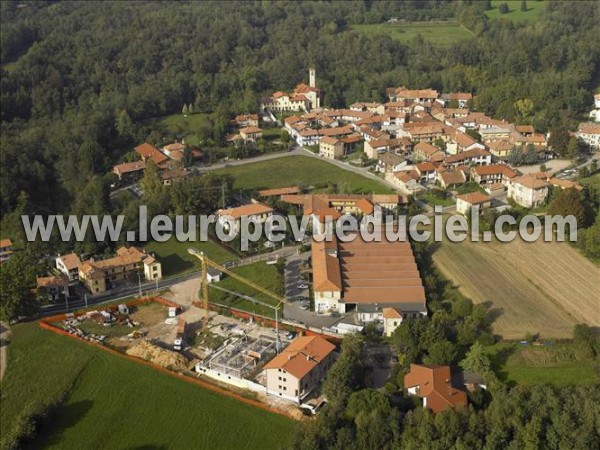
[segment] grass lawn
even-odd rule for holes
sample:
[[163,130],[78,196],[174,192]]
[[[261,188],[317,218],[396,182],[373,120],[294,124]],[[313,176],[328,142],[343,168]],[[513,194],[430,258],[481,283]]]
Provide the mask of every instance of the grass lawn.
[[[490,20],[495,20],[500,18],[513,20],[514,21],[523,21],[527,20],[531,22],[537,21],[540,18],[542,11],[546,8],[548,1],[527,1],[527,11],[521,11],[521,1],[519,0],[500,1],[496,0],[491,1],[492,6],[491,10],[484,12]],[[509,8],[509,12],[505,14],[501,14],[498,9],[498,5],[505,2]]]
[[29,448],[162,448],[192,448],[215,449],[252,448],[280,448],[286,445],[293,423],[284,417],[271,414],[112,355],[84,344],[39,328],[36,323],[14,325],[9,349],[8,368],[0,389],[2,404],[0,415],[3,449],[22,416],[37,405],[43,408],[68,392],[66,400],[57,410],[50,423],[43,424],[37,438],[29,444]]
[[577,180],[579,183],[588,188],[591,192],[591,193],[595,193],[595,195],[600,195],[600,173],[595,173],[595,174],[589,177],[584,178]]
[[394,39],[403,43],[408,43],[417,36],[421,35],[423,39],[433,44],[440,45],[446,45],[451,44],[460,40],[467,39],[473,36],[472,32],[466,28],[458,24],[449,22],[447,23],[421,23],[412,22],[408,23],[389,24],[389,23],[352,25],[350,28],[364,34],[387,34]]
[[274,188],[294,185],[313,186],[317,189],[324,189],[331,183],[336,183],[338,187],[353,193],[389,193],[394,192],[382,182],[366,178],[359,174],[344,170],[324,161],[312,157],[292,155],[271,160],[217,170],[213,173],[231,175],[234,179],[234,189],[261,189]]
[[149,120],[147,123],[169,131],[177,135],[185,138],[187,144],[194,145],[200,145],[196,136],[197,130],[203,125],[204,125],[211,114],[205,113],[196,113],[185,116],[180,113]]
[[[233,269],[235,273],[266,289],[277,294],[282,292],[283,288],[283,280],[275,265],[269,265],[264,262],[259,262]],[[256,313],[270,317],[274,317],[274,313],[273,309],[250,301],[217,289],[209,287],[209,297],[211,302],[227,305],[237,309]],[[276,300],[241,282],[230,277],[226,277],[214,285],[234,292],[252,297],[261,302],[275,306],[278,302]]]
[[511,384],[548,384],[563,385],[593,383],[598,381],[599,377],[595,369],[600,367],[600,361],[589,360],[579,361],[575,360],[572,348],[572,344],[560,343],[550,347],[546,346],[542,347],[505,342],[500,342],[490,347],[489,352],[496,371],[502,380]]
[[436,195],[434,195],[430,192],[425,192],[419,195],[419,199],[427,203],[432,206],[440,205],[441,206],[450,206],[455,204],[455,201],[451,198],[442,198]]
[[238,260],[237,256],[211,240],[204,242],[179,242],[175,236],[165,242],[151,242],[144,247],[148,252],[155,253],[162,265],[163,276],[167,276],[199,269],[199,260],[188,253],[188,248],[193,247],[204,252],[208,258],[216,262],[221,263],[227,261]]

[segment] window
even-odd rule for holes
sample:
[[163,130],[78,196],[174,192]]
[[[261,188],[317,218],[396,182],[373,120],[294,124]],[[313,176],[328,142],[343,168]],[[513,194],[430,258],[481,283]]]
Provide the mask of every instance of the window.
[[278,377],[278,380],[281,381],[282,379],[282,377]]
[[283,389],[285,391],[288,389],[284,386]]

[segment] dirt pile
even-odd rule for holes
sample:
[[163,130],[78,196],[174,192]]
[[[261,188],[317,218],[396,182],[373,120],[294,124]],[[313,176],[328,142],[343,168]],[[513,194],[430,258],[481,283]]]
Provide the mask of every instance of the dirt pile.
[[172,370],[186,370],[188,367],[188,360],[182,355],[176,352],[165,349],[146,341],[142,341],[127,349],[126,354],[143,359],[162,367]]

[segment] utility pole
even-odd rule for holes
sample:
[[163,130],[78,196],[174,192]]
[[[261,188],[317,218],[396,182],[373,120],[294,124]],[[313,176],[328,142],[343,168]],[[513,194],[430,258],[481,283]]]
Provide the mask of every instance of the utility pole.
[[142,295],[142,289],[141,280],[141,276],[138,270],[137,275],[138,275],[139,291],[139,296],[141,299]]
[[87,310],[88,307],[88,298],[87,293],[84,293],[85,306]]
[[225,198],[226,184],[223,182],[222,181],[221,188],[221,197],[222,208],[225,209]]

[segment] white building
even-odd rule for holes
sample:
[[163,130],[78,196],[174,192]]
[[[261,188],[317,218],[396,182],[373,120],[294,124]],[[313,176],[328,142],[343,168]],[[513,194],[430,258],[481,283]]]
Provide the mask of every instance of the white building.
[[72,254],[60,255],[58,256],[55,261],[56,268],[63,274],[68,277],[69,281],[75,281],[79,279],[79,268],[81,264],[80,258],[74,253],[70,253]]

